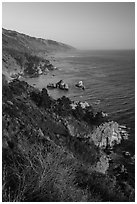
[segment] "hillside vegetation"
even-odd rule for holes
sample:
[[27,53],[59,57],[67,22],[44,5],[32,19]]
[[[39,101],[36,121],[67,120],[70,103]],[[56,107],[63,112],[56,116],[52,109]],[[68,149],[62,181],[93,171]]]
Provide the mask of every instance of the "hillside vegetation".
[[68,45],[58,42],[55,41],[32,37],[24,34],[18,33],[19,32],[3,29],[2,30],[2,59],[3,73],[8,77],[16,77],[16,75],[24,75],[24,69],[25,71],[25,76],[27,75],[32,77],[36,77],[39,75],[39,71],[40,69],[40,74],[45,73],[49,70],[53,70],[55,68],[54,67],[47,58],[50,55],[57,52],[62,52],[73,51],[76,49]]
[[134,157],[129,157],[128,152],[121,153],[118,148],[124,140],[124,134],[126,131],[118,123],[113,121],[102,111],[96,112],[91,105],[86,102],[75,102],[64,96],[56,100],[49,96],[47,89],[43,88],[41,91],[31,86],[24,81],[22,77],[37,77],[41,74],[45,74],[49,71],[56,69],[48,59],[48,55],[54,52],[75,51],[75,49],[70,46],[50,40],[39,39],[16,32],[3,29],[3,34],[2,41],[3,45],[2,50],[2,73],[3,71],[2,82],[2,201],[5,202],[97,202],[106,202],[110,201],[117,202],[127,202],[135,200],[134,191],[134,175],[131,175],[125,165],[126,158],[131,166],[134,167]]
[[[3,77],[3,141],[3,201],[10,202],[47,202],[90,201],[134,201],[134,187],[128,181],[128,175],[115,160],[111,158],[111,151],[108,155],[109,147],[111,150],[116,143],[112,145],[113,135],[110,131],[117,126],[114,122],[109,122],[107,118],[105,119],[98,113],[94,113],[91,106],[83,108],[79,103],[75,109],[71,108],[73,103],[68,98],[64,97],[54,101],[48,94],[46,89],[40,91],[30,86],[25,82],[16,80],[8,84]],[[100,139],[99,133],[102,129],[102,125],[107,134]],[[108,158],[111,159],[112,167],[110,164]]]
[[70,46],[56,41],[50,40],[44,40],[46,39],[32,37],[28,35],[14,31],[3,29],[2,30],[2,35],[3,45],[3,49],[9,48],[7,49],[13,49],[13,46],[15,50],[22,52],[29,52],[34,54],[47,53],[59,51],[63,52],[65,51],[74,50],[76,49]]

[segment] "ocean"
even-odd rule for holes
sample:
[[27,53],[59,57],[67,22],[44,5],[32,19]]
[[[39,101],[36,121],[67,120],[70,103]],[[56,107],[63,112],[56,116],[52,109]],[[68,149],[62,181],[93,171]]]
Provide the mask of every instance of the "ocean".
[[[126,127],[126,129],[129,135],[129,139],[123,144],[123,150],[131,152],[132,157],[135,153],[135,51],[131,50],[122,50],[114,51],[110,50],[108,51],[79,51],[71,54],[67,53],[60,54],[56,54],[55,58],[56,60],[52,62],[57,68],[57,70],[49,72],[47,75],[42,75],[37,78],[25,79],[28,83],[40,89],[46,87],[48,83],[55,83],[62,79],[69,85],[69,91],[64,91],[55,89],[53,90],[49,90],[49,94],[56,99],[64,95],[70,98],[75,101],[86,101],[93,106],[94,109],[98,111],[102,110],[104,112],[108,113],[109,117],[113,120]],[[76,87],[75,85],[79,80],[83,81],[86,88],[83,90]]]

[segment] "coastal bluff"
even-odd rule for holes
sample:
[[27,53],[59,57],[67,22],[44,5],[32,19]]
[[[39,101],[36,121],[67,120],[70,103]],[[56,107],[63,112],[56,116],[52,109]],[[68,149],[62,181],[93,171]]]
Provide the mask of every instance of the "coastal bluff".
[[42,74],[47,74],[49,70],[50,71],[55,69],[56,68],[54,65],[55,58],[53,57],[55,53],[74,52],[77,50],[73,47],[63,43],[51,40],[33,37],[30,36],[16,31],[8,30],[3,28],[2,31],[2,73],[7,76],[10,80],[17,78],[24,77],[37,77]]
[[113,121],[101,112],[95,112],[90,104],[82,102],[75,103],[65,96],[56,100],[50,97],[46,88],[39,90],[27,84],[26,82],[15,79],[9,83],[3,74],[2,101],[2,123],[3,127],[2,131],[3,163],[3,202],[106,202],[111,201],[115,202],[120,201],[125,202],[130,201],[134,201],[134,187],[131,182],[127,170],[124,165],[119,163],[117,158],[123,156],[118,154],[115,150],[121,143],[124,139],[121,133],[122,129],[118,123]]

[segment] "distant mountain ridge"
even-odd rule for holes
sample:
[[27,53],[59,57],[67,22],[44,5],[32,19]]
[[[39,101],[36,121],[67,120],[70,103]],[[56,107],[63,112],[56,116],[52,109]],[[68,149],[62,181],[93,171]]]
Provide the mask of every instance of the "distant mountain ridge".
[[13,48],[16,50],[34,53],[43,52],[47,53],[60,51],[60,52],[64,51],[75,50],[75,48],[66,44],[59,42],[47,39],[47,40],[45,39],[33,37],[30,36],[22,33],[20,33],[16,31],[7,30],[3,28],[2,31],[2,37],[3,49],[8,48]]
[[44,73],[49,70],[54,69],[54,67],[51,63],[48,58],[51,54],[51,56],[58,52],[63,52],[75,51],[76,49],[71,46],[55,41],[51,40],[47,40],[40,38],[32,37],[28,35],[14,31],[3,29],[2,30],[2,68],[3,74],[7,76],[8,78],[14,75],[18,75],[19,73],[24,75],[24,73],[31,73],[31,78],[32,76],[36,76],[40,75],[37,73]]

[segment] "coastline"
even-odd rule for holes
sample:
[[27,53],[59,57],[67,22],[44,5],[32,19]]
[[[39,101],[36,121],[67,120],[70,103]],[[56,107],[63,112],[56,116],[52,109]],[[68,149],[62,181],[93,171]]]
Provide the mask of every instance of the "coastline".
[[[126,152],[122,155],[115,150],[123,140],[122,133],[125,130],[116,123],[105,117],[105,119],[101,113],[94,113],[92,106],[85,106],[84,103],[78,103],[73,110],[73,106],[71,106],[74,102],[65,97],[55,100],[49,96],[46,89],[42,89],[42,92],[30,86],[25,82],[17,80],[14,81],[3,86],[3,111],[4,121],[3,134],[4,166],[6,165],[9,170],[10,165],[8,157],[16,156],[15,150],[19,152],[25,158],[29,154],[24,152],[31,149],[30,154],[35,157],[35,151],[33,148],[34,143],[39,149],[43,140],[43,139],[66,151],[68,155],[71,153],[75,159],[88,169],[87,174],[91,173],[90,179],[94,174],[97,179],[102,179],[104,183],[107,177],[109,185],[112,185],[112,182],[116,182],[112,189],[113,193],[108,191],[107,186],[104,187],[112,200],[116,200],[119,196],[123,196],[122,192],[125,192],[126,197],[121,197],[121,199],[133,199],[134,184],[130,180],[127,170],[123,164],[119,164],[118,158],[125,158]],[[48,151],[46,146],[42,146],[44,151]],[[120,189],[118,193],[116,190],[119,185]],[[12,135],[8,134],[12,129]],[[128,192],[129,186],[131,193]],[[131,157],[131,163],[134,161]],[[18,129],[19,131],[19,135],[17,135]],[[40,168],[39,164],[36,168]],[[102,177],[98,178],[98,174]],[[92,183],[86,184],[90,186]],[[18,187],[18,180],[16,184]],[[11,156],[7,153],[10,152]],[[20,127],[23,125],[23,129]],[[41,142],[38,142],[39,138]],[[39,121],[44,121],[40,123]],[[128,155],[126,156],[130,159]],[[50,199],[52,200],[52,195]],[[15,111],[18,110],[18,113]]]

